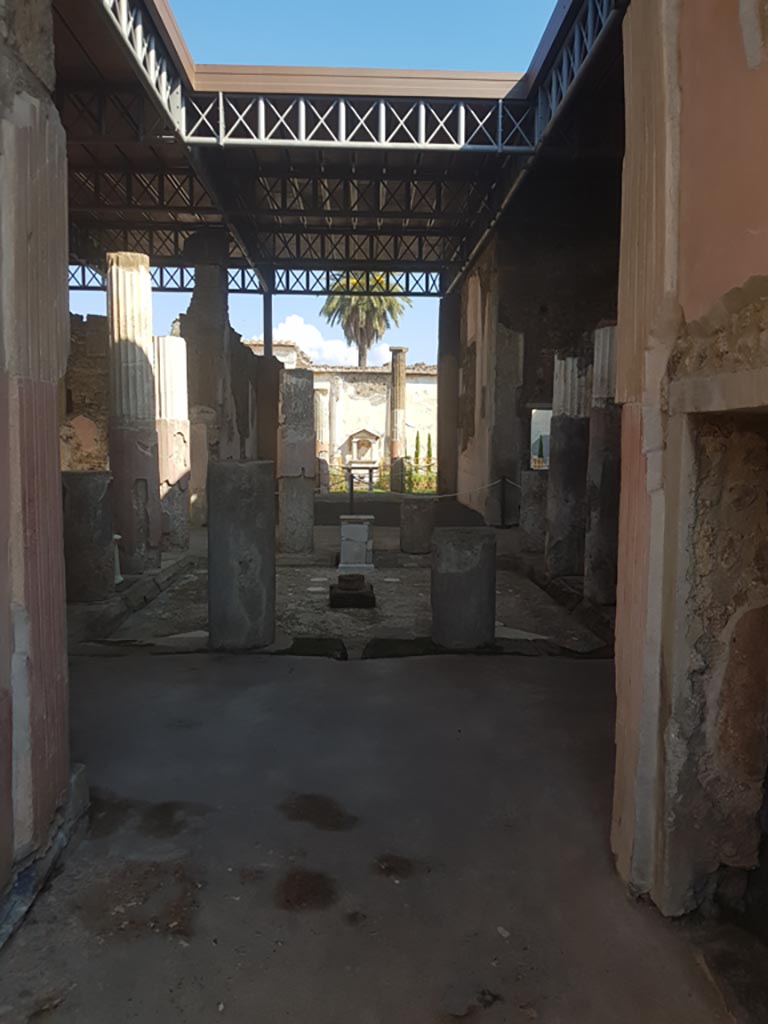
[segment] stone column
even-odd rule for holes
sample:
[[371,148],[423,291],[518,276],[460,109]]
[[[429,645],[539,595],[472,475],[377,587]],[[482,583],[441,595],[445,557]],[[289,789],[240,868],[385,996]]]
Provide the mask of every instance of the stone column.
[[491,387],[494,398],[490,406],[489,464],[491,481],[497,480],[508,481],[489,489],[486,496],[485,521],[510,526],[518,525],[520,520],[520,477],[523,466],[528,466],[530,441],[523,436],[523,425],[520,413],[524,373],[524,335],[504,327],[497,315],[491,350],[493,354]]
[[189,545],[190,503],[190,476],[191,454],[187,375],[187,353],[185,340],[178,336],[155,336],[154,343],[156,422],[158,441],[161,510],[162,520],[162,545],[164,550],[186,550]]
[[589,416],[591,401],[592,368],[591,353],[584,351],[579,354],[556,354],[554,364],[553,413],[551,421],[549,477],[547,503],[547,531],[545,557],[547,573],[552,577],[579,576],[583,574],[586,524],[586,487],[589,444]]
[[319,489],[321,493],[328,493],[330,481],[330,470],[328,424],[329,419],[328,410],[328,391],[314,390],[314,408],[316,439],[317,472]]
[[311,370],[285,370],[281,375],[278,438],[278,479],[279,513],[278,535],[280,550],[287,553],[311,553],[314,548],[314,505],[316,468],[314,410],[314,376]]
[[439,494],[456,494],[458,487],[458,424],[461,293],[448,295],[440,300],[438,363],[438,417],[437,440],[437,485]]
[[107,600],[115,591],[114,531],[111,487],[112,475],[108,472],[62,472],[64,535],[64,548],[67,601],[75,603],[89,603]]
[[225,238],[204,242],[198,236],[194,236],[185,248],[185,254],[195,261],[195,280],[193,292],[187,312],[180,316],[178,332],[187,342],[188,413],[190,424],[190,517],[193,526],[204,526],[207,522],[207,473],[209,458],[218,458],[221,427],[221,406],[224,372],[224,356],[228,331],[228,295]]
[[435,527],[436,515],[436,500],[430,496],[408,495],[402,500],[401,507],[400,540],[400,548],[402,552],[413,554],[425,554],[430,552],[431,548],[433,531]]
[[190,524],[199,528],[207,525],[208,514],[207,491],[207,479],[209,455],[208,424],[201,419],[190,423]]
[[133,253],[112,253],[107,255],[108,314],[110,346],[110,466],[114,480],[113,488],[115,528],[120,537],[121,567],[125,573],[139,573],[159,566],[162,535],[158,462],[158,443],[156,425],[152,334],[151,330],[152,302],[149,257]]
[[546,540],[546,518],[549,474],[547,470],[524,470],[521,475],[520,520],[520,550],[525,553],[540,554],[544,552]]
[[433,535],[431,587],[432,621],[432,640],[439,646],[456,650],[471,650],[492,644],[495,638],[496,604],[496,537],[493,529],[485,527],[465,527],[461,528],[436,528]]
[[613,605],[616,601],[621,454],[621,409],[615,403],[616,361],[616,327],[608,326],[597,330],[594,335],[594,357],[587,482],[587,529],[585,547],[584,596],[598,604]]
[[405,488],[406,422],[406,358],[407,348],[396,347],[391,349],[392,361],[391,365],[390,410],[390,490],[394,492],[403,492]]
[[228,462],[212,462],[209,466],[208,489],[209,516],[208,569],[209,641],[211,649],[234,651],[254,649],[267,646],[274,641],[275,623],[275,531],[274,464],[267,462]]
[[277,440],[279,416],[280,384],[282,365],[276,357],[258,357],[258,364],[256,384],[256,416],[257,452],[259,460],[277,462]]

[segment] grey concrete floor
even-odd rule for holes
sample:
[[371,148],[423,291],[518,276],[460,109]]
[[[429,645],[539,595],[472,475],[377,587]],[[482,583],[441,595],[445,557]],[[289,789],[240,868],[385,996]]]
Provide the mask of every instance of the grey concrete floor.
[[74,659],[72,670],[73,755],[86,763],[96,797],[91,829],[0,957],[0,1021],[99,1024],[231,1021],[246,1024],[446,1024],[460,1020],[487,1024],[712,1024],[728,1019],[698,959],[688,926],[664,922],[652,908],[631,902],[614,873],[608,846],[614,715],[610,663],[540,659],[450,657],[368,662],[210,655]]

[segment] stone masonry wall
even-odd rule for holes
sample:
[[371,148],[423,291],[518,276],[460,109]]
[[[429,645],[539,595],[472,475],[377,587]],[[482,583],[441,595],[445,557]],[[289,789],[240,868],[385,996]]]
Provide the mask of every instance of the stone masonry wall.
[[690,877],[688,907],[696,907],[714,886],[719,867],[755,868],[761,835],[758,818],[763,801],[768,758],[768,690],[765,666],[765,632],[768,627],[768,417],[730,414],[697,418],[693,425],[695,470],[686,624],[688,653],[687,680],[674,697],[665,731],[667,753],[676,781],[676,799],[667,805],[667,881],[675,887]]
[[108,431],[109,374],[108,355],[108,330],[106,317],[100,316],[83,317],[70,315],[70,350],[65,378],[62,383],[60,433],[61,467],[63,471],[104,471],[109,467]]

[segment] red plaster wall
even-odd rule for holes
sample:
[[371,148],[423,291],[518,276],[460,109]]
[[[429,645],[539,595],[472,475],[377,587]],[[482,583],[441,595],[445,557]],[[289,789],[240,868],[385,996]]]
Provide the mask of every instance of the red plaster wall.
[[751,276],[768,274],[768,135],[764,128],[764,113],[768,108],[768,56],[758,70],[748,69],[742,36],[738,0],[683,0],[680,25],[681,137],[680,191],[681,203],[680,247],[680,298],[688,321],[705,314],[722,294],[745,283]]
[[29,691],[32,696],[32,769],[35,840],[42,841],[47,835],[53,814],[65,794],[69,778],[68,719],[68,702],[62,507],[59,455],[57,384],[44,381],[19,380],[19,395],[22,507],[24,523],[24,568],[26,609],[30,625]]

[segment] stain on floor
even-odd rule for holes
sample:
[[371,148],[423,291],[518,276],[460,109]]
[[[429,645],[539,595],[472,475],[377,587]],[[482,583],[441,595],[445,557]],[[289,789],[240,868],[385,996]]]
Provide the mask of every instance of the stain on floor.
[[91,790],[90,827],[91,838],[107,838],[130,823],[134,823],[137,830],[145,836],[161,839],[175,837],[195,821],[199,821],[213,809],[209,805],[185,801],[168,801],[157,803],[121,797],[107,790],[95,788]]
[[431,873],[431,866],[423,861],[417,861],[401,855],[392,853],[385,853],[376,858],[373,863],[374,871],[386,877],[398,880],[403,880],[418,874]]
[[345,831],[354,827],[358,821],[357,817],[346,812],[337,801],[321,794],[307,793],[293,795],[282,802],[278,808],[285,817],[290,821],[307,823],[318,829],[325,831]]
[[200,905],[199,892],[205,884],[202,872],[191,865],[180,862],[131,862],[88,887],[78,908],[79,916],[87,928],[102,938],[118,936],[132,938],[150,935],[170,935],[188,938],[194,934],[194,923]]
[[335,880],[323,873],[297,869],[287,873],[278,884],[275,891],[275,904],[282,909],[292,911],[301,911],[323,909],[336,903],[339,899]]

